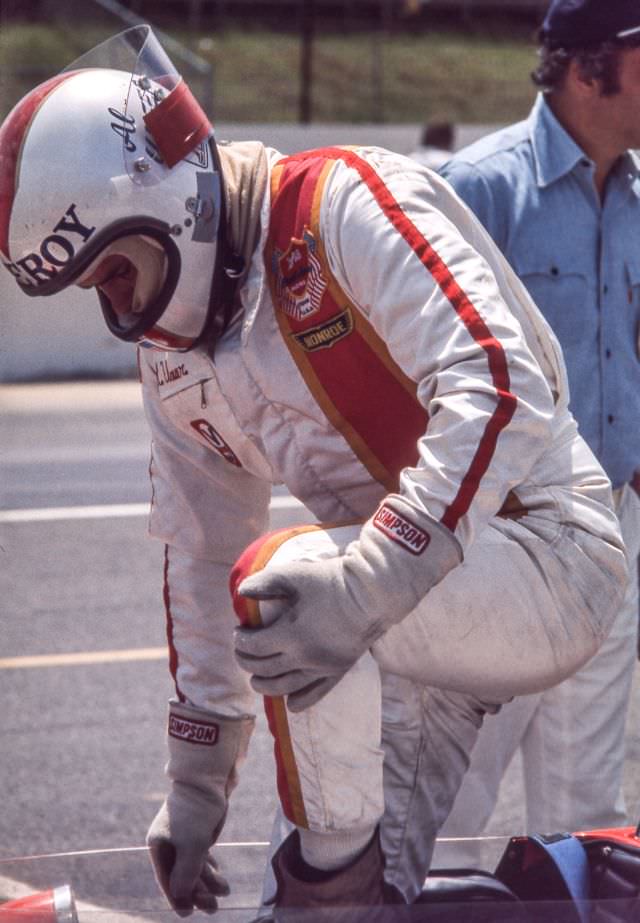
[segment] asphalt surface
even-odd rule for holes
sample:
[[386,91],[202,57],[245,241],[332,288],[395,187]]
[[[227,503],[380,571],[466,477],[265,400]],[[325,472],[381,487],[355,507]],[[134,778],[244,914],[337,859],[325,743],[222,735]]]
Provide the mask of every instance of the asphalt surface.
[[[0,387],[0,544],[2,617],[0,621],[0,782],[3,800],[0,821],[0,898],[71,882],[86,917],[114,920],[123,909],[142,919],[175,919],[158,894],[143,845],[145,832],[164,796],[166,702],[172,691],[166,664],[164,612],[161,593],[162,547],[147,537],[149,435],[141,409],[137,385],[128,383],[13,386]],[[219,856],[235,891],[219,921],[247,920],[249,908],[257,905],[275,801],[270,737],[261,716],[247,765],[229,815]],[[273,526],[308,518],[306,511],[290,507],[273,511]]]
[[[176,920],[157,891],[144,845],[145,831],[166,793],[164,729],[167,698],[172,694],[166,663],[164,613],[161,593],[162,547],[147,537],[149,436],[135,382],[0,386],[0,669],[0,899],[71,883],[81,910],[80,921]],[[234,890],[215,919],[222,923],[247,923],[258,903],[275,799],[272,746],[262,715],[216,855]],[[503,783],[503,797],[486,853],[488,864],[503,851],[508,835],[522,832],[523,817],[518,797],[516,762]],[[627,791],[631,813],[640,815],[640,737],[636,688],[630,721]],[[279,490],[274,496],[272,526],[309,519],[305,511]],[[196,913],[191,920],[211,919]]]

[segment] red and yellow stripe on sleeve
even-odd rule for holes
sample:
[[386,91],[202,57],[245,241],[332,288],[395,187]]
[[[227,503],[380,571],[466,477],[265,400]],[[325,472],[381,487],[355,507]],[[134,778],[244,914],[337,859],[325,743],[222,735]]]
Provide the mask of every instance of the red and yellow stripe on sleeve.
[[[416,386],[392,360],[385,345],[359,309],[350,303],[329,271],[319,235],[319,207],[326,179],[337,161],[342,161],[359,174],[385,216],[412,249],[471,336],[486,354],[488,370],[497,396],[496,407],[487,422],[475,452],[441,521],[453,531],[469,508],[495,452],[498,437],[514,415],[517,399],[510,389],[510,380],[505,351],[445,262],[399,204],[375,169],[354,151],[346,148],[328,148],[286,157],[274,170],[272,186],[272,218],[266,256],[278,321],[284,339],[304,379],[329,421],[344,437],[373,478],[390,490],[397,489],[399,471],[417,462],[417,442],[427,429],[428,415],[416,398]],[[278,257],[294,242],[302,241],[306,231],[316,245],[326,284],[319,309],[303,319],[284,309],[277,274]],[[331,331],[332,321],[348,332],[329,340],[327,348],[314,347],[314,331]]]

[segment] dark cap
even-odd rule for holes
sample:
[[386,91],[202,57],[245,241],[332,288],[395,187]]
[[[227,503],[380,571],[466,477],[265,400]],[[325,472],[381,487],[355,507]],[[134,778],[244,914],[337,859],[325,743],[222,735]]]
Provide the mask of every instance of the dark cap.
[[552,47],[569,47],[592,45],[614,40],[622,40],[633,37],[640,40],[640,0],[552,0],[540,31],[540,36],[543,42]]

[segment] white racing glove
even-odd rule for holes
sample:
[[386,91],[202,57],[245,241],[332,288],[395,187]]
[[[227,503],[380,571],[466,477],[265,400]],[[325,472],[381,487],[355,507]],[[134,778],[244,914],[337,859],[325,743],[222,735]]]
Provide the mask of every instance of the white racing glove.
[[227,881],[217,870],[209,850],[217,839],[225,821],[229,795],[236,784],[239,767],[245,757],[254,722],[253,718],[228,718],[171,700],[168,725],[169,760],[166,769],[171,785],[169,794],[149,828],[147,842],[157,881],[174,911],[180,916],[189,916],[195,908],[212,914],[218,907],[217,897],[230,893]]
[[432,587],[462,560],[461,548],[451,532],[400,496],[393,494],[386,498],[373,517],[364,524],[358,539],[350,544],[343,555],[325,560],[267,567],[245,579],[238,589],[240,595],[258,600],[270,600],[270,625],[260,628],[236,628],[235,649],[238,662],[252,677],[252,686],[260,694],[272,696],[288,695],[288,709],[299,712],[321,699],[373,643],[392,626],[409,614]]

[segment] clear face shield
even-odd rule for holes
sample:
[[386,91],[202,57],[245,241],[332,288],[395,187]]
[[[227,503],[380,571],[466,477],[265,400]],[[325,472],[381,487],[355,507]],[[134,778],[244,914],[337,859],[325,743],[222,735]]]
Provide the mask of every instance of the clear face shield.
[[[148,25],[140,25],[116,35],[74,61],[55,78],[33,91],[20,103],[9,129],[13,149],[23,152],[13,165],[17,180],[6,231],[9,268],[23,290],[30,295],[51,295],[71,284],[97,288],[107,326],[118,338],[177,350],[188,349],[201,334],[206,321],[221,209],[221,183],[214,159],[213,130],[209,120]],[[36,210],[27,185],[43,187],[42,176],[46,176],[45,207]]]
[[[114,108],[110,113],[116,121],[114,130],[121,134],[125,167],[131,180],[138,183],[144,180],[148,167],[144,162],[145,155],[157,163],[163,163],[170,168],[193,152],[201,142],[206,141],[212,134],[211,124],[149,26],[142,25],[131,28],[107,40],[71,63],[62,73],[93,69],[118,70],[131,76],[121,112]],[[144,138],[140,137],[139,115],[144,121]]]

